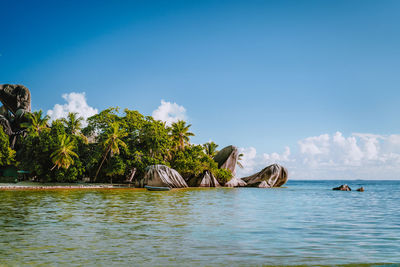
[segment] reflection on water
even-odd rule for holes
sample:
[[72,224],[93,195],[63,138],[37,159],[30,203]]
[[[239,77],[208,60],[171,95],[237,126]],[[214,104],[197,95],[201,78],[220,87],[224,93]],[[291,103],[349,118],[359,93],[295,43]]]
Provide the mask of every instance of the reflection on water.
[[0,191],[0,264],[13,265],[52,265],[56,264],[101,265],[222,265],[265,264],[279,265],[302,264],[330,264],[388,262],[400,262],[400,182],[353,182],[355,188],[359,183],[366,188],[366,192],[337,192],[329,189],[344,182],[320,181],[289,181],[287,188],[273,189],[242,188],[238,189],[188,189],[165,192],[149,192],[142,190],[116,189],[110,190],[4,191]]

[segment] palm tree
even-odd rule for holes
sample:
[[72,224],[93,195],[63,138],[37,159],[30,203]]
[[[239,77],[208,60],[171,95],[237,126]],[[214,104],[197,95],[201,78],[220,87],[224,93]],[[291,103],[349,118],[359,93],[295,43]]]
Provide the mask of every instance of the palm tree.
[[190,126],[191,128],[191,124],[187,125],[185,121],[179,120],[178,122],[174,123],[172,123],[171,128],[171,135],[172,139],[179,149],[182,150],[184,149],[185,145],[189,144],[189,137],[195,135],[189,131]]
[[54,166],[50,169],[53,170],[56,166],[58,169],[61,167],[65,169],[68,169],[70,165],[73,165],[74,163],[73,157],[78,157],[78,156],[73,150],[75,146],[74,142],[68,137],[64,134],[59,136],[58,135],[59,141],[58,148],[50,155],[51,159],[54,164]]
[[66,127],[68,132],[74,135],[78,134],[80,132],[82,125],[83,119],[82,117],[78,117],[78,113],[76,112],[69,112],[67,118],[68,119],[63,118],[62,121]]
[[237,163],[238,166],[243,169],[244,167],[241,161],[242,161],[242,157],[245,155],[242,153],[241,152],[238,156]]
[[82,127],[82,122],[84,121],[83,117],[78,117],[78,113],[76,112],[69,112],[67,118],[68,119],[64,118],[61,120],[64,124],[66,128],[68,133],[81,137],[86,144],[88,143],[88,138],[80,131]]
[[21,123],[21,127],[27,129],[28,133],[32,134],[34,136],[38,136],[43,130],[48,129],[48,122],[50,118],[48,115],[47,115],[42,118],[43,114],[42,110],[41,110],[31,113],[27,113],[27,117],[30,121],[31,122],[27,122]]
[[202,146],[204,146],[205,153],[210,157],[213,158],[218,152],[218,150],[217,149],[218,145],[211,141],[211,142],[206,143]]
[[96,180],[99,172],[108,154],[112,157],[114,153],[115,154],[120,154],[119,146],[120,148],[120,146],[126,148],[127,148],[127,145],[120,139],[128,135],[128,133],[124,132],[119,128],[119,124],[115,122],[113,123],[112,123],[110,128],[107,129],[105,138],[103,143],[104,149],[105,147],[103,158],[94,178],[94,183]]

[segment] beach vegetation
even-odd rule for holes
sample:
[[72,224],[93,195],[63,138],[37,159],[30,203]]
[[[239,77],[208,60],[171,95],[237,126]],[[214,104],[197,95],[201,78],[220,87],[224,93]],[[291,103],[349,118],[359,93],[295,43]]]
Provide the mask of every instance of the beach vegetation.
[[29,120],[26,122],[21,123],[21,127],[26,129],[29,134],[31,135],[38,136],[42,131],[47,130],[49,129],[48,124],[48,122],[50,118],[48,115],[44,116],[42,110],[41,110],[30,113],[26,113],[25,117]]
[[201,145],[192,144],[189,139],[195,134],[189,130],[191,126],[184,121],[180,120],[169,125],[150,116],[145,116],[138,111],[126,109],[121,113],[119,107],[110,107],[84,121],[77,113],[69,113],[67,117],[63,119],[54,120],[49,124],[49,116],[44,116],[41,110],[28,115],[28,120],[23,125],[26,130],[26,136],[17,140],[18,153],[11,149],[8,141],[8,137],[1,128],[0,137],[1,141],[0,152],[0,165],[17,164],[19,168],[30,172],[30,179],[46,182],[76,182],[88,176],[92,182],[124,182],[134,172],[136,177],[142,177],[145,173],[147,166],[160,164],[165,165],[176,170],[185,178],[197,177],[205,171],[210,171],[222,185],[232,177],[229,170],[219,169],[213,158],[217,152],[218,144],[211,142]]
[[9,138],[7,134],[6,135],[2,127],[0,125],[0,166],[5,166],[13,164],[15,161],[15,151],[10,147]]

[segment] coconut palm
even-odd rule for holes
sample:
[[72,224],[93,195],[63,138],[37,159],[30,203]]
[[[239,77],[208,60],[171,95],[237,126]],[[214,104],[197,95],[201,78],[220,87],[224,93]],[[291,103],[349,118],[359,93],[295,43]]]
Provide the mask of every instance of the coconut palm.
[[48,122],[50,118],[48,115],[47,115],[42,118],[43,114],[42,110],[41,110],[31,113],[27,113],[27,115],[26,115],[29,120],[29,122],[27,122],[21,123],[21,127],[27,129],[28,133],[34,136],[38,136],[43,130],[48,129]]
[[179,120],[178,122],[174,123],[172,123],[171,128],[171,136],[173,141],[177,146],[180,150],[183,150],[185,146],[189,144],[190,136],[194,136],[194,134],[188,131],[191,126],[191,124],[187,125],[185,121]]
[[204,146],[205,153],[210,157],[213,158],[218,152],[218,150],[217,149],[218,145],[211,141],[211,142],[206,143],[202,146]]
[[82,127],[83,118],[82,117],[78,117],[78,113],[76,112],[69,112],[67,116],[67,118],[63,118],[62,121],[66,127],[68,132],[74,135],[78,134],[80,131]]
[[73,150],[75,146],[74,142],[68,137],[64,134],[59,136],[58,135],[59,140],[58,147],[50,156],[52,161],[55,165],[50,169],[53,170],[56,166],[58,169],[61,167],[65,169],[68,169],[70,165],[73,165],[74,163],[73,157],[78,157],[78,156]]
[[243,169],[244,167],[241,161],[242,161],[242,157],[245,155],[242,153],[241,152],[238,156],[237,163],[238,166]]
[[64,124],[68,133],[81,137],[86,144],[88,143],[88,139],[85,135],[81,133],[82,123],[84,121],[83,117],[78,117],[78,113],[76,112],[69,112],[67,118],[64,118],[61,120]]
[[128,135],[128,133],[122,131],[120,128],[118,123],[115,122],[111,124],[111,125],[107,130],[105,134],[106,134],[103,144],[105,150],[104,151],[103,159],[102,160],[94,178],[94,181],[96,181],[99,172],[108,154],[110,154],[111,158],[114,154],[120,154],[120,150],[119,147],[122,147],[127,148],[127,145],[120,139]]

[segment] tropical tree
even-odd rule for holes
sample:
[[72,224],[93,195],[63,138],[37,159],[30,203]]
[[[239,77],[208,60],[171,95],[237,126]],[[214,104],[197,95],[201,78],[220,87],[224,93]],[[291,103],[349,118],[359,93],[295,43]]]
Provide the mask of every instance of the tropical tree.
[[47,115],[43,117],[42,118],[43,114],[42,110],[41,110],[31,113],[27,113],[27,115],[26,115],[29,120],[29,122],[27,122],[21,123],[21,127],[27,129],[28,133],[34,136],[39,136],[39,135],[43,130],[48,129],[48,122],[50,118],[48,115]]
[[244,167],[242,163],[242,159],[244,155],[245,154],[241,153],[238,155],[237,164],[238,166],[243,169]]
[[122,147],[127,148],[127,146],[121,139],[127,136],[128,134],[120,129],[119,123],[115,122],[113,122],[110,127],[106,130],[105,135],[104,142],[103,140],[104,153],[103,158],[95,175],[94,180],[95,182],[97,178],[97,177],[104,162],[109,153],[111,157],[115,154],[120,154],[120,150],[119,147]]
[[14,150],[10,148],[8,135],[4,133],[3,128],[0,124],[0,166],[5,166],[14,163],[15,159],[15,152]]
[[67,116],[67,118],[62,119],[62,121],[64,124],[68,133],[75,135],[79,133],[82,127],[82,123],[84,119],[82,117],[78,117],[78,113],[76,112],[69,112]]
[[65,169],[68,169],[72,164],[73,166],[74,162],[73,157],[79,158],[78,157],[78,155],[72,150],[76,147],[75,146],[74,142],[66,134],[62,134],[64,135],[58,136],[59,142],[57,149],[50,155],[51,159],[54,164],[54,166],[50,169],[53,170],[56,166],[58,169],[61,167]]
[[206,143],[203,145],[205,153],[210,157],[213,158],[218,152],[217,148],[218,146],[217,144],[211,141],[211,142]]
[[190,136],[194,136],[194,134],[188,131],[191,126],[191,124],[187,125],[185,121],[180,120],[171,124],[171,136],[173,141],[176,145],[176,146],[179,150],[183,150],[185,146],[189,144]]
[[67,118],[64,118],[61,120],[66,128],[67,133],[81,137],[86,144],[88,143],[88,139],[85,135],[81,133],[82,124],[84,120],[83,117],[78,117],[78,113],[76,112],[69,112]]

